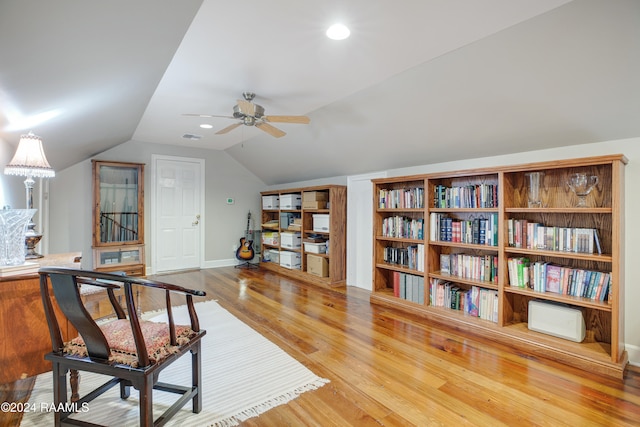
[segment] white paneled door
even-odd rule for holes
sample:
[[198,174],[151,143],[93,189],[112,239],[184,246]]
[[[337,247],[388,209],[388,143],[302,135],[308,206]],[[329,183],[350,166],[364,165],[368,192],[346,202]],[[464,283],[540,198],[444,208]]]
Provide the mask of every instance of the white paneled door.
[[152,209],[153,223],[153,271],[157,273],[171,271],[200,268],[203,250],[202,246],[204,229],[203,178],[204,161],[200,159],[189,159],[173,157],[154,156],[154,201]]

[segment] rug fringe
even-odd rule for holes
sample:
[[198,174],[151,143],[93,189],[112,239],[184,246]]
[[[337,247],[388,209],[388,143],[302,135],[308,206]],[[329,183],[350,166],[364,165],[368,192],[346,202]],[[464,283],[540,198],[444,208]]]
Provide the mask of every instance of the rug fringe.
[[267,411],[280,405],[285,404],[295,399],[305,392],[319,389],[326,384],[330,383],[330,380],[324,378],[320,378],[315,381],[296,388],[290,392],[274,397],[266,401],[246,409],[239,413],[227,418],[219,420],[209,426],[210,427],[235,427],[245,420],[258,416]]

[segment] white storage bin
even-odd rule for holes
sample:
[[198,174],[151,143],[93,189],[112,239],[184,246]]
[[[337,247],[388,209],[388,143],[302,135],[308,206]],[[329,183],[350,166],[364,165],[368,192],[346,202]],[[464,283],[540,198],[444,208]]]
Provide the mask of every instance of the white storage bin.
[[284,251],[280,251],[280,266],[290,269],[301,269],[301,254],[297,252]]
[[280,198],[280,209],[300,209],[302,204],[301,194],[283,194]]
[[270,249],[265,251],[265,253],[264,260],[267,261],[278,264],[280,263],[280,251],[275,249]]
[[330,216],[329,214],[313,214],[313,231],[324,232],[329,232]]
[[326,251],[327,247],[325,242],[321,243],[311,243],[305,242],[304,245],[305,252],[322,254],[327,252]]
[[302,242],[301,237],[301,233],[297,232],[282,232],[280,237],[281,241],[280,247],[284,248],[293,249],[297,249],[301,248]]
[[539,332],[576,342],[582,342],[585,337],[585,331],[586,327],[583,313],[579,309],[557,304],[531,300],[528,306],[528,329]]
[[279,207],[279,196],[277,195],[271,195],[267,196],[262,196],[262,208],[265,209],[278,209]]
[[271,232],[265,231],[263,232],[262,233],[262,243],[264,244],[271,245],[275,245],[273,246],[279,245],[280,238],[278,232]]

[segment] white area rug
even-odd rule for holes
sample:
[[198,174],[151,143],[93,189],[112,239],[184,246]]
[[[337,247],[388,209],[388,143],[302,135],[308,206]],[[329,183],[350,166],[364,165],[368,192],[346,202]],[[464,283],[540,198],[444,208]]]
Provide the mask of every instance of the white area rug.
[[[278,347],[238,319],[215,302],[210,301],[196,304],[201,327],[207,331],[202,343],[202,368],[203,408],[200,414],[191,413],[191,401],[166,424],[172,426],[234,426],[247,419],[258,415],[276,406],[286,403],[307,391],[317,389],[330,381],[317,376]],[[115,387],[102,396],[90,403],[87,412],[75,414],[74,418],[112,426],[138,426],[138,392],[132,388],[130,399],[124,400],[119,399],[119,388]],[[29,403],[29,411],[25,412],[21,426],[38,426],[53,425],[53,414],[45,410],[53,405],[52,388],[52,374],[48,372],[38,376]],[[160,381],[190,386],[190,374],[191,358],[188,353],[160,374]],[[179,396],[154,390],[154,406],[155,416],[160,415]],[[80,389],[81,393],[105,382],[108,377],[81,372]],[[175,319],[177,324],[189,324],[185,306],[174,310]],[[161,322],[166,314],[150,319]]]

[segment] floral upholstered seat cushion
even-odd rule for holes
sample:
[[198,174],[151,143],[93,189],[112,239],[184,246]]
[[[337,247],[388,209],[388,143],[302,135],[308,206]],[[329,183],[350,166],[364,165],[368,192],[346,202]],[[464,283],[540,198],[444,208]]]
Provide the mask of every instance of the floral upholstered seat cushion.
[[[159,323],[141,320],[140,325],[151,364],[156,363],[169,355],[177,352],[180,345],[186,344],[195,333],[189,326],[176,325],[176,334],[178,346],[170,346],[170,340],[169,327],[167,323]],[[110,361],[136,367],[138,366],[137,352],[129,319],[119,319],[99,326],[103,333],[111,350]],[[88,355],[84,341],[80,335],[65,344],[64,353],[85,357]]]

